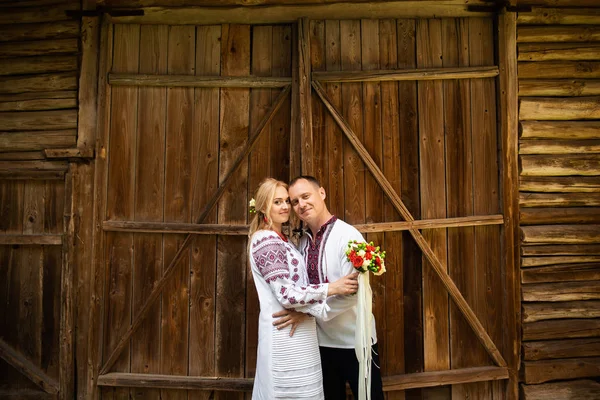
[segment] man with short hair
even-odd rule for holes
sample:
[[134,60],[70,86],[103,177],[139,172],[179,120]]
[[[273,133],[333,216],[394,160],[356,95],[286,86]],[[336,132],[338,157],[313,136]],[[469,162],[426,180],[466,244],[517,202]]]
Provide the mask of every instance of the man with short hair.
[[[355,271],[352,265],[347,259],[345,253],[349,241],[354,240],[365,242],[363,236],[353,227],[330,213],[325,203],[326,193],[316,178],[309,176],[299,176],[290,183],[288,191],[293,209],[308,229],[300,238],[299,249],[305,259],[310,283],[315,284],[332,282]],[[323,318],[317,318],[317,331],[322,365],[325,399],[346,399],[346,381],[350,384],[354,397],[358,399],[358,380],[359,364],[355,351],[355,338],[357,307],[357,296],[334,296],[327,300],[328,310]],[[373,317],[372,324],[373,360],[371,368],[371,400],[383,399],[382,385],[376,341],[375,321]],[[296,311],[285,310],[273,315],[280,318],[273,323],[280,328],[297,323]]]

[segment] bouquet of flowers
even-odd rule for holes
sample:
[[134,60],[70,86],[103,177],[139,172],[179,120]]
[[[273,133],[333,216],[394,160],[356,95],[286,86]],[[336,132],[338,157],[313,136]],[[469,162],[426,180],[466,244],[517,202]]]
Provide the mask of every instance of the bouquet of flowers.
[[355,240],[348,242],[348,246],[346,252],[347,259],[350,261],[356,270],[362,273],[366,272],[367,270],[373,272],[373,274],[378,276],[386,272],[385,265],[385,251],[381,251],[379,246],[374,246],[373,242],[365,243],[367,242],[359,242]]
[[368,271],[373,272],[374,275],[381,275],[386,272],[385,263],[385,251],[381,251],[380,247],[373,244],[355,240],[348,241],[348,246],[345,254],[348,261],[353,265],[354,269],[360,272],[358,279],[359,285],[357,293],[357,314],[355,336],[355,350],[357,358],[359,362],[359,400],[370,400],[371,372],[371,364],[372,356],[371,352],[372,340],[371,327],[372,329],[372,292],[369,283]]

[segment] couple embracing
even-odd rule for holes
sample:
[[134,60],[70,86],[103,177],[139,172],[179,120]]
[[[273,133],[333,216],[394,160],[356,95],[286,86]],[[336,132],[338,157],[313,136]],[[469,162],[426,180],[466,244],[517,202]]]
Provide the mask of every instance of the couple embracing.
[[[357,273],[346,257],[346,250],[349,240],[364,242],[362,235],[352,226],[332,215],[325,204],[326,191],[313,176],[299,176],[289,184],[269,178],[262,182],[255,195],[255,215],[250,225],[249,256],[260,305],[258,354],[253,396],[253,400],[292,399],[346,399],[346,382],[349,383],[355,398],[359,398],[359,364],[355,350],[355,331],[357,327],[357,296],[353,295],[358,289]],[[370,400],[383,399],[382,387],[376,341],[375,322],[372,318],[371,337]],[[289,219],[300,219],[308,229],[301,235],[297,244],[290,242],[281,228]],[[362,398],[369,398],[363,393]]]

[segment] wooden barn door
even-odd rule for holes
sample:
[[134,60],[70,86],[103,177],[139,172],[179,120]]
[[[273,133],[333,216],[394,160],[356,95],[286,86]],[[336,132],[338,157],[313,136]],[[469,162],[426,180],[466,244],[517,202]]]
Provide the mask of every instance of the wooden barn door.
[[100,229],[95,257],[103,274],[97,287],[102,306],[98,383],[103,397],[172,398],[244,397],[251,388],[256,362],[258,303],[246,260],[247,202],[260,180],[268,175],[284,180],[301,172],[315,174],[327,191],[330,211],[352,224],[388,251],[388,273],[372,280],[385,390],[389,399],[499,399],[505,397],[507,334],[502,322],[507,316],[502,245],[504,217],[501,208],[499,141],[496,112],[496,60],[492,18],[472,18],[359,20],[300,20],[297,25],[249,25],[175,26],[120,24],[105,26],[101,80],[102,137],[98,153],[96,214]]
[[499,72],[495,61],[493,21],[489,18],[310,21],[310,40],[313,93],[312,106],[314,173],[327,188],[330,210],[356,227],[387,250],[387,274],[372,278],[374,304],[385,389],[389,398],[482,399],[505,399],[505,381],[509,374],[502,353],[506,337],[502,324],[505,317],[502,244],[501,192],[499,188],[499,142],[496,111],[496,78]]
[[[289,180],[290,97],[292,41],[292,25],[265,25],[163,26],[159,25],[107,24],[104,30],[104,69],[101,74],[102,106],[105,110],[98,164],[99,195],[97,208],[102,231],[96,257],[104,272],[103,305],[99,383],[103,398],[183,399],[210,398],[216,388],[215,398],[241,398],[251,387],[256,363],[257,329],[259,308],[255,289],[246,261],[248,201],[264,176]],[[200,389],[195,391],[175,390],[182,387]]]

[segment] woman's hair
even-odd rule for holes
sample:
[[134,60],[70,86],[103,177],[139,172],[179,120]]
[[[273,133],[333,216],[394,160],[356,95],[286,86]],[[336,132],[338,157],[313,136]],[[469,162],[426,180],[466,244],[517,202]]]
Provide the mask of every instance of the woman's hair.
[[[249,230],[249,238],[257,231],[263,229],[272,229],[272,222],[269,217],[271,208],[275,197],[275,192],[278,187],[283,187],[287,190],[288,186],[285,182],[277,180],[273,178],[267,178],[262,181],[257,190],[254,197],[255,201],[255,214],[250,223]],[[290,217],[292,213],[290,212]]]

